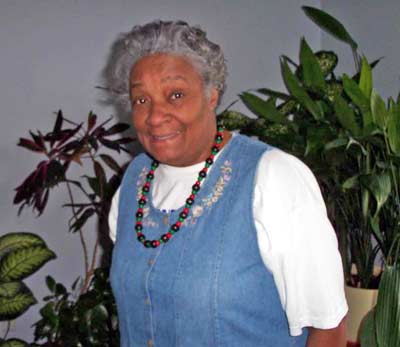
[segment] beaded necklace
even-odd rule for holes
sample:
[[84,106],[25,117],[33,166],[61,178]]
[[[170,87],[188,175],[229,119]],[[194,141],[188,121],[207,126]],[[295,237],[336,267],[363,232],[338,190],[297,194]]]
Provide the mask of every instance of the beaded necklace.
[[208,170],[214,162],[214,157],[220,150],[223,139],[223,133],[224,129],[223,126],[218,124],[213,147],[212,147],[210,156],[206,159],[204,167],[198,174],[197,180],[192,187],[192,192],[186,200],[186,204],[180,213],[177,221],[170,226],[169,230],[158,239],[151,240],[147,240],[143,232],[143,226],[142,222],[143,216],[143,210],[147,202],[147,195],[149,195],[151,183],[154,178],[154,173],[159,165],[159,161],[153,160],[150,169],[146,176],[146,181],[141,190],[141,195],[138,201],[138,208],[136,212],[136,220],[135,227],[137,239],[140,242],[147,248],[155,248],[164,243],[166,243],[172,238],[174,234],[178,232],[184,221],[189,215],[190,210],[200,189],[202,182],[206,178]]

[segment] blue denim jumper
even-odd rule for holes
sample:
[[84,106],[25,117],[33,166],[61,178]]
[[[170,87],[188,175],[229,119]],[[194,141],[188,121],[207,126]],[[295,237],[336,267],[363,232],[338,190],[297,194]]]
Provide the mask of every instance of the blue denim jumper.
[[[111,282],[117,305],[121,338],[121,347],[265,347],[305,346],[306,333],[298,337],[291,337],[273,278],[260,257],[252,211],[254,180],[258,162],[262,154],[272,147],[238,134],[232,138],[214,164],[209,174],[203,183],[188,217],[181,228],[168,243],[154,249],[147,249],[137,241],[134,229],[138,195],[152,161],[145,153],[136,157],[128,167],[121,186],[117,227],[117,237],[113,253],[111,272]],[[157,239],[177,220],[180,209],[166,214],[153,206],[150,192],[143,221],[144,233],[148,239]],[[187,197],[182,196],[182,205]]]

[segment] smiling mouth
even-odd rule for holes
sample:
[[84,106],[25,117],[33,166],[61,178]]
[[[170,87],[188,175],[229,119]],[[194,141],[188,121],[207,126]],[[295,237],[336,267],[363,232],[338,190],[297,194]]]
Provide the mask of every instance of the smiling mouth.
[[177,131],[172,133],[164,135],[151,135],[151,139],[154,141],[165,141],[173,138],[177,136],[182,132],[179,131]]

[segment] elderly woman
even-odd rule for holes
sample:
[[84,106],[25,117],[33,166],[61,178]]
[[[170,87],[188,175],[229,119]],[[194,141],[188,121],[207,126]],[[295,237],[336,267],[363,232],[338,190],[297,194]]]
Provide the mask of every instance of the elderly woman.
[[258,141],[230,133],[217,124],[215,110],[225,89],[226,67],[221,48],[207,39],[205,32],[182,21],[172,22],[158,21],[134,27],[131,32],[122,35],[116,45],[108,75],[109,88],[118,94],[119,101],[129,100],[133,124],[139,140],[145,151],[131,162],[115,197],[110,214],[111,237],[115,240],[111,272],[112,287],[117,302],[122,346],[190,347],[203,346],[253,347],[280,346],[345,346],[343,320],[348,308],[344,296],[341,262],[334,232],[327,218],[324,203],[314,176],[304,164],[292,156]]

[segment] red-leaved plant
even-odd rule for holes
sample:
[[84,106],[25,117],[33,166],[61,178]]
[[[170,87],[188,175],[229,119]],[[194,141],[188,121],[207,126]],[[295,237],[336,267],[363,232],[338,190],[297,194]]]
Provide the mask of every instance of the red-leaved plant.
[[[14,204],[19,205],[19,214],[25,207],[29,207],[40,216],[45,210],[51,189],[61,184],[65,184],[68,192],[68,202],[62,206],[71,208],[72,216],[69,222],[69,231],[79,233],[83,251],[85,266],[85,274],[82,285],[82,293],[86,290],[96,265],[99,242],[99,233],[90,259],[88,249],[82,229],[90,217],[97,216],[101,225],[107,225],[100,221],[106,221],[112,197],[119,185],[123,173],[123,169],[112,156],[104,152],[114,151],[119,153],[128,150],[123,146],[134,141],[133,137],[113,137],[128,130],[129,125],[124,123],[118,123],[106,128],[111,118],[97,125],[97,116],[90,111],[86,122],[76,123],[65,118],[60,110],[57,114],[53,130],[45,134],[39,131],[35,132],[29,131],[31,138],[20,138],[18,145],[24,148],[41,155],[46,158],[39,162],[36,168],[16,189]],[[73,163],[83,166],[85,161],[89,161],[89,165],[93,168],[93,175],[83,175],[75,179],[70,169]],[[78,190],[80,198],[85,197],[85,201],[77,203],[74,198]],[[114,172],[108,180],[104,164]]]

